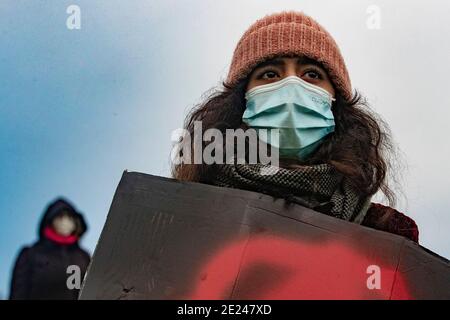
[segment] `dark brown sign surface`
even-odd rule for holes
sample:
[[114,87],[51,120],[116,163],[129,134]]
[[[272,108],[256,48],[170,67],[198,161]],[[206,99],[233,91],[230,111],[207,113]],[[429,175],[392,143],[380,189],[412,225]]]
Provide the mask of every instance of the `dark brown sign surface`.
[[253,192],[194,183],[182,183],[174,180],[138,173],[125,172],[118,186],[79,299],[450,299],[450,266],[449,261],[402,237],[333,218],[297,205],[289,205],[283,200]]

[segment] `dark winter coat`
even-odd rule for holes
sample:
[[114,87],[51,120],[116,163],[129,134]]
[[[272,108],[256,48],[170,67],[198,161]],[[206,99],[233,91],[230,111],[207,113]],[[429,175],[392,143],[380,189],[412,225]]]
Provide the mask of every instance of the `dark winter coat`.
[[41,221],[39,229],[39,239],[33,246],[23,248],[19,254],[14,267],[11,285],[10,299],[30,299],[34,300],[41,299],[62,299],[66,300],[77,299],[80,290],[74,289],[70,290],[67,285],[67,280],[74,272],[67,273],[67,267],[71,265],[79,266],[82,280],[90,261],[90,257],[88,253],[79,247],[78,241],[72,244],[67,245],[62,245],[46,238],[44,234],[44,228],[50,225],[55,217],[63,211],[67,211],[78,218],[79,226],[79,235],[81,237],[86,232],[87,228],[85,221],[82,215],[76,211],[69,203],[59,198],[58,200],[49,205]]

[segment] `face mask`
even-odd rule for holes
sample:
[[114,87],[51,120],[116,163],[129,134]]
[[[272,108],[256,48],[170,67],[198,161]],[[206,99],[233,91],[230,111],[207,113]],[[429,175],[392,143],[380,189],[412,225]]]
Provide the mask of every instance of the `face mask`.
[[[333,98],[326,90],[311,84],[295,76],[290,76],[274,83],[258,86],[246,92],[246,109],[243,115],[243,122],[258,132],[259,139],[279,149],[280,157],[305,159],[316,150],[327,135],[334,131],[335,124],[331,106]],[[269,141],[270,134],[260,134],[259,129],[279,129],[279,141]]]
[[68,236],[72,234],[75,230],[76,228],[76,224],[73,218],[70,217],[66,215],[62,215],[64,216],[56,217],[53,222],[53,227],[55,231],[59,234],[63,236]]

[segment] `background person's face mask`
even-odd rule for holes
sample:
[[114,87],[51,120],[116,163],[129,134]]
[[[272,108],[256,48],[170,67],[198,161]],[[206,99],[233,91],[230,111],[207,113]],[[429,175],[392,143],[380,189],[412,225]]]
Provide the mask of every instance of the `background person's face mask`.
[[314,152],[328,134],[334,131],[335,124],[331,106],[333,98],[326,90],[311,84],[295,76],[289,76],[277,82],[258,86],[253,88],[246,93],[246,109],[243,115],[243,120],[248,126],[257,130],[262,129],[279,129],[279,141],[269,141],[270,134],[262,134],[258,133],[259,139],[279,149],[280,157],[304,159]]

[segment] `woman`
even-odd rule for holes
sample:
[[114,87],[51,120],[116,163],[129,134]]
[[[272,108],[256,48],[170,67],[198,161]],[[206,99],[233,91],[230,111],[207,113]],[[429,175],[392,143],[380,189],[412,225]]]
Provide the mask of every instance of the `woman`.
[[285,12],[264,17],[253,24],[244,34],[238,43],[234,53],[228,76],[221,89],[214,93],[187,116],[186,128],[189,133],[194,134],[194,122],[201,121],[203,131],[214,127],[224,133],[226,129],[251,128],[256,130],[277,128],[281,131],[278,143],[271,143],[258,134],[259,138],[278,148],[280,156],[280,168],[274,175],[262,175],[263,164],[177,164],[172,168],[174,177],[181,180],[193,181],[260,192],[283,198],[331,216],[385,231],[401,235],[418,242],[418,228],[413,220],[392,208],[379,204],[371,203],[370,198],[380,189],[386,196],[390,205],[394,205],[395,197],[386,180],[392,146],[384,123],[371,113],[358,93],[353,93],[349,76],[343,58],[335,41],[327,31],[310,17],[298,12]]
[[83,217],[73,206],[63,199],[57,199],[48,206],[41,220],[39,228],[39,239],[34,245],[22,249],[15,263],[11,285],[10,299],[15,300],[74,300],[78,298],[79,288],[68,288],[68,282],[72,283],[69,278],[71,275],[78,276],[68,266],[75,266],[79,268],[79,283],[82,280],[90,262],[90,255],[78,245],[79,240],[87,230],[87,226]]

